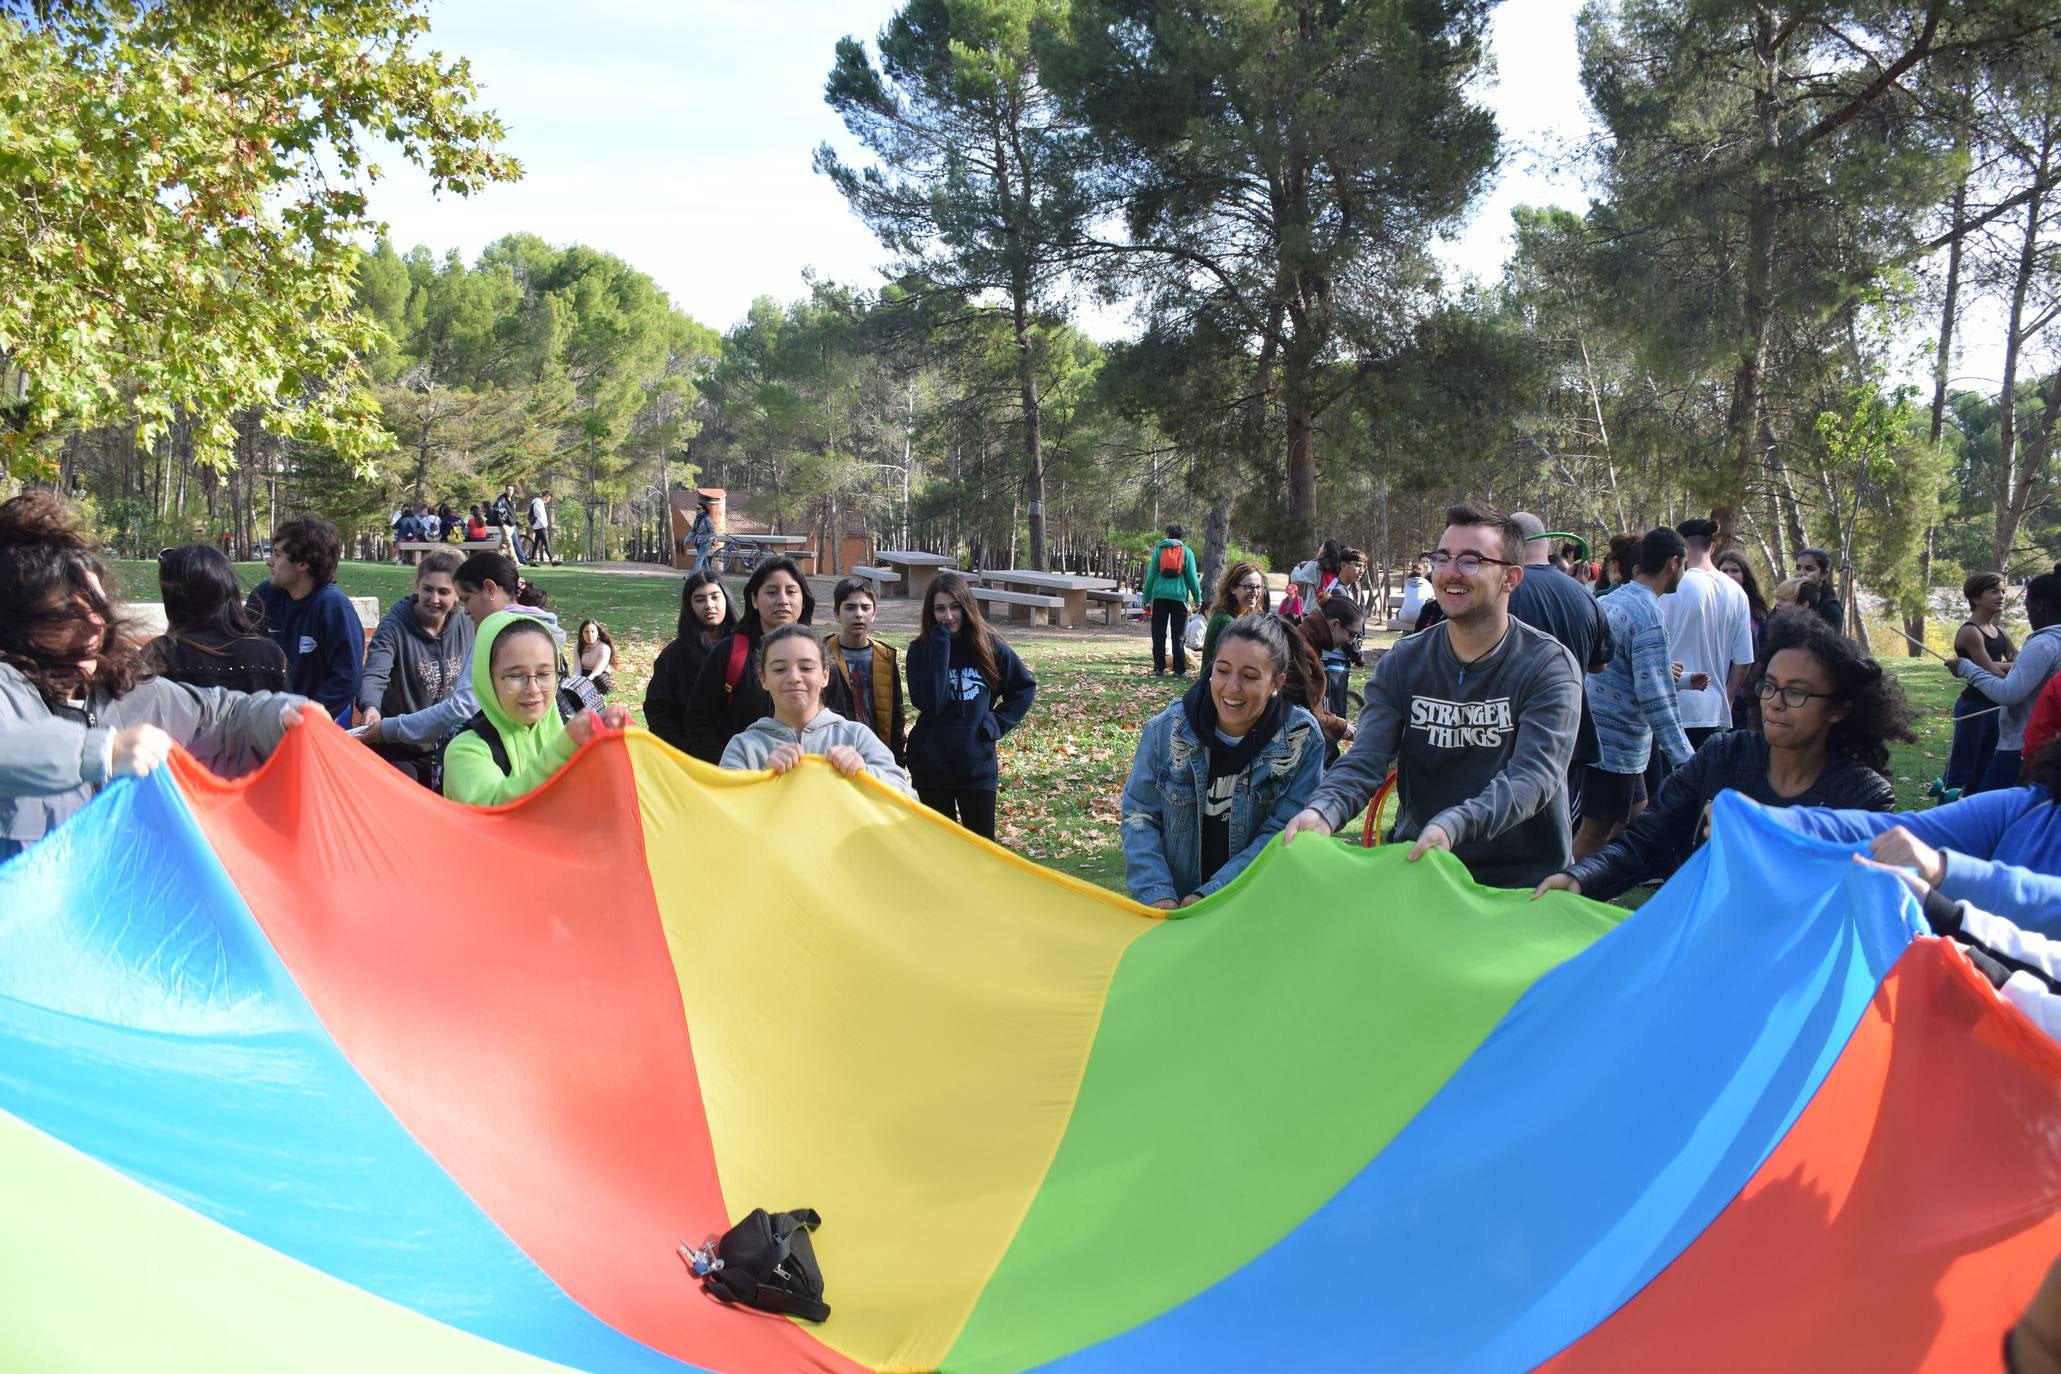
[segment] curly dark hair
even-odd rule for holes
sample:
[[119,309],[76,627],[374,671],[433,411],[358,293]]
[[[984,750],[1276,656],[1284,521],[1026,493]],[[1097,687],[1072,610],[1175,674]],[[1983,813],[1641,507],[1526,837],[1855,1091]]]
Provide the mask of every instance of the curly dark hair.
[[316,586],[321,587],[333,582],[342,550],[340,536],[336,527],[326,520],[314,515],[303,515],[284,522],[273,533],[273,545],[292,562],[305,564]]
[[[37,491],[0,503],[0,661],[14,667],[52,705],[66,701],[95,686],[117,697],[125,696],[146,673],[138,641],[110,587],[108,570],[84,536],[70,507],[53,493]],[[105,621],[90,681],[69,661],[56,655],[50,641],[90,613]]]
[[1839,633],[1814,612],[1798,608],[1777,611],[1766,623],[1761,652],[1751,679],[1756,690],[1775,654],[1788,648],[1805,652],[1817,660],[1833,681],[1835,699],[1848,707],[1847,714],[1830,727],[1828,749],[1840,753],[1890,779],[1888,740],[1913,741],[1912,712],[1896,680],[1852,641]]

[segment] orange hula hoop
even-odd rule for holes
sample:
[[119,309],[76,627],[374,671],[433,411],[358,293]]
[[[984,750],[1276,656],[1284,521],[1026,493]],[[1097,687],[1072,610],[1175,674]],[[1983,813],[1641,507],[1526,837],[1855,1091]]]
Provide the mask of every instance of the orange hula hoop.
[[1377,789],[1368,805],[1363,830],[1362,847],[1375,847],[1383,842],[1379,834],[1378,822],[1381,811],[1397,782],[1397,773],[1392,769]]

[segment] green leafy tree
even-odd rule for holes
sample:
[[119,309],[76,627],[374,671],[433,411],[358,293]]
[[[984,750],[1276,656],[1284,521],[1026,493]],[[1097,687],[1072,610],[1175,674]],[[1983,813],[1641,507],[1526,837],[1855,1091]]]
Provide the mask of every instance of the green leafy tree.
[[1076,0],[1064,44],[1048,65],[1052,81],[1093,136],[1101,173],[1095,189],[1123,230],[1095,243],[1108,289],[1140,295],[1154,318],[1179,321],[1207,304],[1242,334],[1259,365],[1253,393],[1270,394],[1276,365],[1285,444],[1283,512],[1267,533],[1275,553],[1299,557],[1314,539],[1318,501],[1318,425],[1327,408],[1351,391],[1357,372],[1328,364],[1390,351],[1437,292],[1437,277],[1426,252],[1431,236],[1458,222],[1496,161],[1497,139],[1492,115],[1469,99],[1469,85],[1481,67],[1488,0],[1223,0],[1199,5],[1158,0]]
[[[2051,6],[2014,0],[1774,4],[1761,0],[1624,0],[1589,5],[1579,22],[1584,84],[1604,126],[1603,201],[1591,217],[1598,238],[1614,248],[1597,287],[1642,329],[1647,364],[1673,376],[1721,375],[1728,393],[1721,437],[1710,444],[1703,491],[1727,535],[1736,530],[1768,472],[1767,455],[1808,440],[1814,409],[1803,399],[1815,378],[1783,375],[1784,358],[1811,372],[1818,358],[1803,337],[1884,283],[1885,274],[1938,246],[1920,232],[1926,211],[1946,200],[1965,160],[1933,94],[1980,62],[2026,44],[2053,43],[2061,24]],[[1792,398],[1784,424],[1775,398],[1786,390]]]
[[1067,0],[910,0],[878,37],[878,66],[855,38],[840,40],[825,97],[876,162],[862,168],[844,162],[827,143],[816,154],[816,168],[830,177],[858,215],[902,261],[902,268],[973,304],[989,292],[1001,297],[1018,353],[1016,375],[1032,567],[1046,567],[1045,464],[1034,333],[1042,319],[1055,313],[1069,245],[1083,209],[1076,186],[1075,147],[1042,82],[1035,36],[1064,20]]
[[366,159],[368,135],[387,139],[439,189],[464,194],[519,172],[497,149],[502,127],[477,105],[467,63],[417,49],[428,28],[426,0],[345,0],[313,5],[44,0],[0,15],[0,322],[0,444],[10,470],[43,471],[49,462],[43,437],[70,428],[133,420],[146,443],[190,415],[193,452],[204,463],[226,462],[236,443],[235,415],[251,410],[276,432],[320,443],[355,460],[387,443],[358,365],[377,333],[352,297],[357,244],[373,227],[365,194],[380,170]]

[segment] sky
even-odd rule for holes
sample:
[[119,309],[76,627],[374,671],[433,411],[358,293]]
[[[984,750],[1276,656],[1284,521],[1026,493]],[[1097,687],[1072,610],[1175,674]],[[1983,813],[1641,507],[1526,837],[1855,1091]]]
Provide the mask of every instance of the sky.
[[[839,37],[872,38],[899,7],[894,0],[723,0],[615,0],[587,7],[527,0],[434,0],[429,46],[469,59],[483,100],[507,125],[506,150],[524,164],[524,179],[465,197],[431,195],[425,178],[391,157],[370,201],[398,247],[457,248],[469,261],[493,239],[518,230],[611,252],[651,275],[676,303],[701,322],[722,331],[741,319],[758,295],[790,300],[806,293],[803,271],[854,285],[874,286],[888,256],[810,163],[814,149],[826,140],[853,149],[841,123],[821,97]],[[1499,72],[1482,82],[1479,97],[1496,110],[1505,148],[1504,169],[1465,227],[1439,250],[1453,276],[1497,277],[1510,249],[1510,209],[1521,203],[1588,206],[1579,178],[1544,166],[1549,154],[1586,134],[1589,116],[1578,81],[1573,24],[1579,0],[1508,0],[1494,12],[1492,40]],[[1083,315],[1082,328],[1105,341],[1128,331],[1121,311]]]

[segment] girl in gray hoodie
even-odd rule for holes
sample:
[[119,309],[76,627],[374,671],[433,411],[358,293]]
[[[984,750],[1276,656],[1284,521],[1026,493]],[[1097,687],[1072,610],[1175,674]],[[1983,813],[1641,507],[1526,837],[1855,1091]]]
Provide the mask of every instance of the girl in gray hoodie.
[[821,642],[807,626],[797,624],[778,627],[767,634],[760,645],[760,682],[772,702],[774,715],[760,719],[727,742],[720,766],[735,769],[767,769],[777,774],[787,772],[808,753],[822,756],[848,778],[864,771],[913,800],[909,781],[887,747],[872,730],[821,705],[829,679]]

